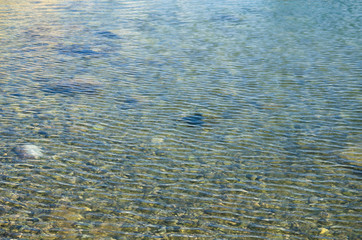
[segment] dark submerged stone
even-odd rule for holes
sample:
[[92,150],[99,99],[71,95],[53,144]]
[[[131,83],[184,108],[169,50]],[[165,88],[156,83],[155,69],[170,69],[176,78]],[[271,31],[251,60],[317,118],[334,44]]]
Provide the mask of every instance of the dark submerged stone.
[[43,91],[48,93],[57,94],[57,93],[72,96],[79,94],[93,95],[98,93],[101,85],[99,82],[93,79],[84,78],[80,77],[75,77],[77,78],[68,79],[55,82],[52,82],[45,85],[42,89]]
[[66,95],[84,94],[88,94],[91,95],[96,94],[97,90],[97,88],[93,86],[89,85],[73,84],[58,84],[54,85],[48,86],[43,89],[44,92],[55,94],[58,93]]
[[133,98],[128,98],[124,100],[120,106],[119,104],[119,109],[124,110],[128,110],[134,108],[135,108],[138,103],[138,100]]
[[134,104],[138,103],[138,100],[133,98],[129,98],[125,100],[124,103],[129,104]]
[[88,56],[95,56],[100,55],[100,53],[92,50],[87,46],[85,45],[76,44],[72,44],[72,45],[61,47],[59,50],[60,53],[67,55],[71,55],[71,56],[75,55]]
[[182,118],[182,121],[190,125],[191,125],[195,126],[204,124],[203,118],[204,119],[203,115],[200,113],[195,113],[195,114],[188,116]]
[[45,131],[40,130],[39,132],[38,130],[38,133],[39,135],[45,137],[43,138],[48,138],[49,136],[49,134]]
[[111,39],[121,39],[119,38],[121,37],[116,34],[109,31],[99,31],[101,32],[97,32],[97,34],[103,37]]

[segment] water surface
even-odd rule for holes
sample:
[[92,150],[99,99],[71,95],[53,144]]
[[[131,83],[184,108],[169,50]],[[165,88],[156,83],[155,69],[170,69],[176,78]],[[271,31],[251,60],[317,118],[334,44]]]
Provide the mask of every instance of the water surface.
[[[0,0],[0,237],[6,239],[154,239],[358,239],[361,235],[361,187],[362,157],[361,116],[362,112],[361,83],[361,2],[351,0],[327,1],[237,0],[160,1],[52,0]],[[19,156],[13,149],[24,144],[34,145],[42,149],[42,156],[33,159]]]

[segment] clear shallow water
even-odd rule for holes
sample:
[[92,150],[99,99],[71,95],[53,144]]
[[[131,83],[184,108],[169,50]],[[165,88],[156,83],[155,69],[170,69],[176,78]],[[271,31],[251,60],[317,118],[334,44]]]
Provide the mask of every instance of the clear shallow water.
[[[99,1],[10,1],[0,0],[0,157],[0,234],[1,238],[46,239],[73,239],[84,238],[111,239],[148,238],[183,239],[188,238],[213,239],[358,239],[361,234],[361,76],[361,3],[357,1]],[[43,156],[36,159],[21,158],[13,149],[24,143],[36,145],[43,150]],[[194,118],[197,112],[204,117],[194,125],[184,119]]]

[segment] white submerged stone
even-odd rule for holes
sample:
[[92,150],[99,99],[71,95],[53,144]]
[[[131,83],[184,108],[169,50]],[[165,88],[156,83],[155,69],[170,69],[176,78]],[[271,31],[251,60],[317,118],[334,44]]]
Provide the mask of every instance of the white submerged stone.
[[42,150],[37,146],[35,145],[30,144],[26,144],[15,147],[14,151],[20,158],[25,159],[36,159],[43,156]]

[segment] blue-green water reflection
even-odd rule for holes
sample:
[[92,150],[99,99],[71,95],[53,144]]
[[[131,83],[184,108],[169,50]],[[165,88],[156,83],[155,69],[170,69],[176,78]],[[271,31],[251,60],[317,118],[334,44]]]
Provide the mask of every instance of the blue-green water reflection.
[[110,1],[92,0],[82,1],[66,0],[12,1],[0,0],[0,188],[0,237],[7,239],[19,238],[28,239],[147,239],[154,238],[177,239],[358,239],[361,234],[360,192],[361,188],[361,58],[361,4],[357,1],[292,1],[270,0],[242,1]]

